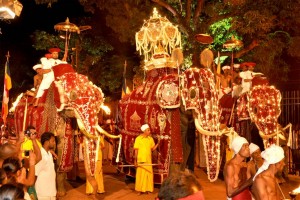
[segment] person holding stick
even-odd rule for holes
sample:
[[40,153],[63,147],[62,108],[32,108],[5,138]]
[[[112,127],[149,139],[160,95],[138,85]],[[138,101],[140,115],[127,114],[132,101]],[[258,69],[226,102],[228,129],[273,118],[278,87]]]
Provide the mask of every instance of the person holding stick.
[[140,195],[144,193],[149,193],[153,192],[154,186],[153,176],[152,157],[152,151],[154,151],[158,146],[160,141],[160,137],[158,140],[157,144],[155,145],[153,138],[151,137],[151,133],[150,128],[148,124],[144,124],[140,129],[144,132],[138,136],[135,140],[134,145],[134,164],[137,168],[136,173],[135,190],[139,192],[139,196]]

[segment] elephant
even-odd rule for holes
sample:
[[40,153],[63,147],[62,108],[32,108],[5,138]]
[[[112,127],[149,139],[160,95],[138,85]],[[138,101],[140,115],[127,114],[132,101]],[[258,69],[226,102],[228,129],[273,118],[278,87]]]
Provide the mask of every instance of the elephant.
[[14,113],[16,132],[23,131],[27,125],[31,125],[35,126],[39,137],[46,131],[54,132],[59,138],[57,147],[58,151],[57,184],[58,182],[58,194],[64,195],[66,191],[64,187],[65,176],[65,172],[71,170],[73,165],[72,154],[72,134],[74,131],[70,125],[70,119],[76,119],[77,125],[84,136],[84,143],[85,147],[84,158],[84,162],[87,180],[90,182],[95,192],[97,187],[97,183],[94,176],[96,169],[96,164],[99,147],[99,133],[115,138],[118,137],[109,134],[98,125],[98,119],[97,115],[104,100],[104,95],[101,89],[88,80],[86,76],[76,73],[71,64],[59,64],[52,68],[55,76],[55,80],[51,85],[48,90],[45,90],[43,95],[40,99],[37,107],[32,105],[33,97],[27,95],[23,95],[16,107]]
[[[225,114],[220,118],[227,119],[231,118],[233,120],[231,122],[225,121],[226,124],[234,127],[235,131],[240,135],[246,137],[249,142],[253,142],[257,144],[262,148],[268,146],[268,143],[275,143],[274,136],[278,136],[277,139],[281,138],[281,139],[285,140],[284,131],[288,127],[282,128],[278,122],[278,118],[281,113],[280,107],[281,95],[280,91],[273,86],[270,85],[268,79],[263,76],[259,77],[254,77],[252,81],[252,85],[251,90],[247,92],[240,95],[237,99],[233,99],[230,94],[221,99],[220,100],[220,104],[223,110],[229,109],[230,112],[224,112],[221,114]],[[227,114],[231,115],[231,117],[226,117],[226,113]]]
[[[165,178],[177,168],[193,170],[195,134],[196,129],[201,133],[206,155],[206,160],[209,180],[213,181],[217,179],[219,171],[220,159],[220,137],[222,134],[219,129],[219,119],[220,113],[216,89],[215,90],[214,76],[210,69],[206,68],[198,68],[192,67],[179,74],[178,65],[170,59],[165,52],[156,58],[154,53],[152,60],[145,64],[145,68],[147,69],[146,78],[143,84],[121,99],[119,103],[119,118],[118,129],[122,135],[122,162],[128,164],[133,164],[134,151],[133,146],[135,138],[141,133],[140,128],[145,123],[149,124],[154,140],[160,139],[160,143],[156,151],[152,152],[152,161],[155,165],[153,170],[154,172],[154,183],[161,184]],[[124,168],[122,169],[128,176],[134,176],[135,171],[134,168]]]

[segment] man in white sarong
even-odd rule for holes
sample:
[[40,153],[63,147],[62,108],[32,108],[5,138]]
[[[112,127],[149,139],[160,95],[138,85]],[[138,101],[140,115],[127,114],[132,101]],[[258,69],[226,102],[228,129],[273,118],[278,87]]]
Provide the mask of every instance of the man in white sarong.
[[59,64],[66,63],[67,63],[66,61],[62,61],[59,59],[58,58],[58,54],[60,51],[60,49],[58,48],[53,48],[49,49],[49,51],[51,53],[51,57],[42,57],[40,60],[42,64],[43,68],[42,66],[43,79],[38,90],[36,94],[36,100],[34,104],[34,106],[37,106],[39,98],[44,95],[44,90],[48,89],[54,80],[54,74],[52,70],[52,67]]

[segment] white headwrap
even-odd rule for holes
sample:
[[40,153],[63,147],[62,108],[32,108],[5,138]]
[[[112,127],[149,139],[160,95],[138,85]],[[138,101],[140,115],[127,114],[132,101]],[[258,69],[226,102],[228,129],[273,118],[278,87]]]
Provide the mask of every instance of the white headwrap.
[[253,181],[254,181],[257,175],[264,171],[268,169],[270,164],[275,164],[279,162],[285,157],[284,155],[284,151],[281,147],[274,144],[271,145],[271,146],[264,150],[261,154],[262,158],[264,159],[264,163],[263,164],[258,170],[253,179]]
[[228,65],[224,66],[223,65],[222,70],[229,69],[230,69],[230,66],[226,66]]
[[141,126],[141,130],[144,132],[146,129],[150,128],[148,124],[145,124]]
[[259,146],[253,143],[250,143],[249,147],[250,149],[250,155],[257,150],[260,149]]
[[43,65],[41,64],[37,64],[33,66],[33,69],[36,70],[39,68],[42,69]]
[[232,142],[231,147],[234,152],[234,154],[237,154],[240,150],[243,145],[243,144],[247,143],[245,144],[249,144],[247,140],[243,137],[239,136],[238,136],[234,138]]
[[240,64],[234,64],[234,66],[233,64],[234,68],[240,68]]

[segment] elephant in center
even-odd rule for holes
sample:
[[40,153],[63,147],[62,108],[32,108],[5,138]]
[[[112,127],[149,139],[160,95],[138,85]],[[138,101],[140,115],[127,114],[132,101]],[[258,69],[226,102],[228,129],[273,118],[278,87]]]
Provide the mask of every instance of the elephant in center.
[[[146,64],[146,78],[143,84],[121,99],[119,103],[119,121],[118,128],[122,136],[123,140],[122,147],[122,163],[133,164],[134,151],[133,146],[135,138],[141,133],[140,127],[145,123],[149,124],[154,140],[160,139],[160,143],[156,151],[152,152],[152,163],[154,163],[154,183],[161,184],[165,178],[177,168],[194,170],[194,157],[195,133],[196,129],[201,133],[206,155],[206,161],[208,172],[208,178],[213,181],[217,179],[220,161],[220,136],[218,131],[220,114],[217,95],[214,82],[214,75],[209,69],[203,68],[190,68],[179,74],[178,66],[167,55],[153,59]],[[135,171],[134,168],[123,168],[124,172],[130,176],[134,176]]]

